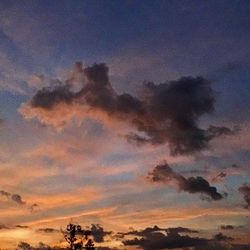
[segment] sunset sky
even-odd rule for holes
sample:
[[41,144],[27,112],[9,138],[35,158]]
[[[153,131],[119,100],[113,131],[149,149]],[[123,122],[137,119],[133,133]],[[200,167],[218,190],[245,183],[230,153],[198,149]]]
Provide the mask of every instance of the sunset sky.
[[36,249],[43,249],[44,245],[66,247],[61,231],[70,221],[91,229],[98,249],[142,249],[146,250],[167,249],[230,249],[235,250],[250,249],[250,171],[250,2],[242,0],[232,1],[194,1],[84,0],[0,0],[0,249],[25,249],[25,242]]

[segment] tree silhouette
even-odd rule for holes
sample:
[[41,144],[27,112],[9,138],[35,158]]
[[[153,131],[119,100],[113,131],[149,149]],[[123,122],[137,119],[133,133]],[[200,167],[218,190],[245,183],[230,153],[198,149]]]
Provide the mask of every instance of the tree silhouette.
[[86,250],[95,250],[94,244],[93,240],[89,239],[86,244],[85,247]]
[[[83,249],[90,250],[95,250],[94,244],[93,240],[89,239],[89,236],[93,233],[89,230],[83,230],[81,226],[70,223],[70,224],[67,225],[66,230],[64,233],[64,237],[67,242],[69,243],[70,247],[71,250],[79,250]],[[84,247],[84,241],[87,241],[85,245]]]

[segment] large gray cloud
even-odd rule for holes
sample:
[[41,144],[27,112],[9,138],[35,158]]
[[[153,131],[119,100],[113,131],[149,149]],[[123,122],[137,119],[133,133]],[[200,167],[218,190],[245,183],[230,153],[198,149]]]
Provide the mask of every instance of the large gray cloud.
[[[211,82],[202,77],[185,77],[157,85],[151,82],[144,83],[137,98],[127,93],[119,94],[114,90],[109,80],[108,71],[108,67],[103,63],[84,68],[79,61],[75,66],[72,76],[65,81],[57,80],[52,86],[46,87],[38,91],[32,98],[28,105],[33,111],[37,112],[41,109],[47,112],[54,111],[62,104],[66,105],[73,110],[76,103],[81,106],[88,107],[90,111],[97,110],[103,112],[111,118],[120,120],[133,126],[136,130],[127,135],[128,140],[141,144],[145,143],[158,144],[168,143],[171,154],[175,155],[180,154],[187,154],[202,150],[208,147],[210,141],[214,138],[223,135],[232,135],[235,131],[225,127],[210,126],[206,129],[201,128],[198,124],[199,120],[203,115],[212,113],[214,110],[215,97],[211,86]],[[79,74],[83,75],[77,80],[81,79],[83,87],[80,90],[74,91],[73,84]]]
[[199,193],[205,195],[209,198],[213,200],[219,200],[223,198],[223,195],[217,191],[216,187],[211,186],[207,180],[200,176],[186,178],[180,174],[177,173],[173,171],[171,167],[166,163],[159,165],[157,165],[153,170],[153,171],[148,173],[147,179],[153,182],[158,183],[163,183],[167,184],[173,180],[176,184],[179,190],[190,193]]

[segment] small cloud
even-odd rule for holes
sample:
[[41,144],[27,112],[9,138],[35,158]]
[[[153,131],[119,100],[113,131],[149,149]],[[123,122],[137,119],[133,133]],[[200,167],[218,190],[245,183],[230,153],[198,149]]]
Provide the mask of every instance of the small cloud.
[[5,197],[9,200],[13,201],[19,205],[23,205],[26,204],[26,203],[19,194],[12,194],[3,190],[1,190],[0,192],[0,196],[1,195]]
[[20,205],[23,205],[27,203],[21,199],[23,198],[18,194],[12,194],[11,197],[11,199],[15,202]]
[[225,235],[220,232],[218,234],[214,235],[214,240],[219,241],[231,241],[234,239],[231,237],[229,237]]
[[55,233],[60,232],[60,230],[52,228],[41,228],[37,230],[37,232],[46,233]]
[[249,209],[250,207],[250,186],[247,184],[243,184],[243,185],[239,187],[238,191],[242,194],[244,199],[246,203],[244,206],[244,208]]
[[39,209],[39,205],[36,203],[35,203],[30,206],[29,207],[30,212],[32,213],[38,210]]
[[1,196],[8,200],[9,201],[14,202],[14,203],[19,205],[24,206],[29,210],[31,211],[29,212],[33,212],[40,207],[39,206],[39,205],[35,203],[34,203],[31,205],[25,201],[23,199],[21,195],[19,194],[13,194],[9,192],[2,190],[0,190],[0,196]]
[[228,175],[224,172],[221,172],[213,178],[212,179],[213,182],[220,182]]
[[105,231],[103,227],[98,224],[92,224],[90,230],[94,238],[94,241],[100,243],[100,242],[104,242],[104,237],[108,235],[110,235],[113,233],[110,231]]
[[219,200],[224,198],[224,195],[218,192],[216,188],[210,185],[209,182],[202,177],[201,176],[185,178],[184,176],[173,171],[171,167],[166,163],[159,165],[157,165],[153,170],[153,171],[148,173],[147,179],[152,182],[158,183],[162,183],[167,184],[173,181],[180,191],[182,191],[190,193],[199,193],[213,200]]
[[29,227],[30,226],[21,225],[17,225],[14,227],[24,229],[28,229]]
[[43,75],[31,75],[28,80],[27,82],[30,87],[38,89],[44,86],[45,78],[45,76]]
[[221,228],[223,230],[233,230],[235,227],[232,225],[221,225],[220,229]]

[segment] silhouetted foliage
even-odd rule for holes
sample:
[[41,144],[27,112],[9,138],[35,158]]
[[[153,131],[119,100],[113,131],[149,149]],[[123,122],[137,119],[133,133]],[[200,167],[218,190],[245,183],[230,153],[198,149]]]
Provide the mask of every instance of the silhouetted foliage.
[[[78,250],[82,249],[91,250],[95,250],[94,243],[92,239],[89,239],[89,236],[93,233],[89,230],[85,230],[79,225],[75,225],[71,223],[67,225],[66,230],[64,233],[64,237],[67,242],[69,243],[70,247],[71,250]],[[84,246],[84,242],[86,242],[85,244]]]

